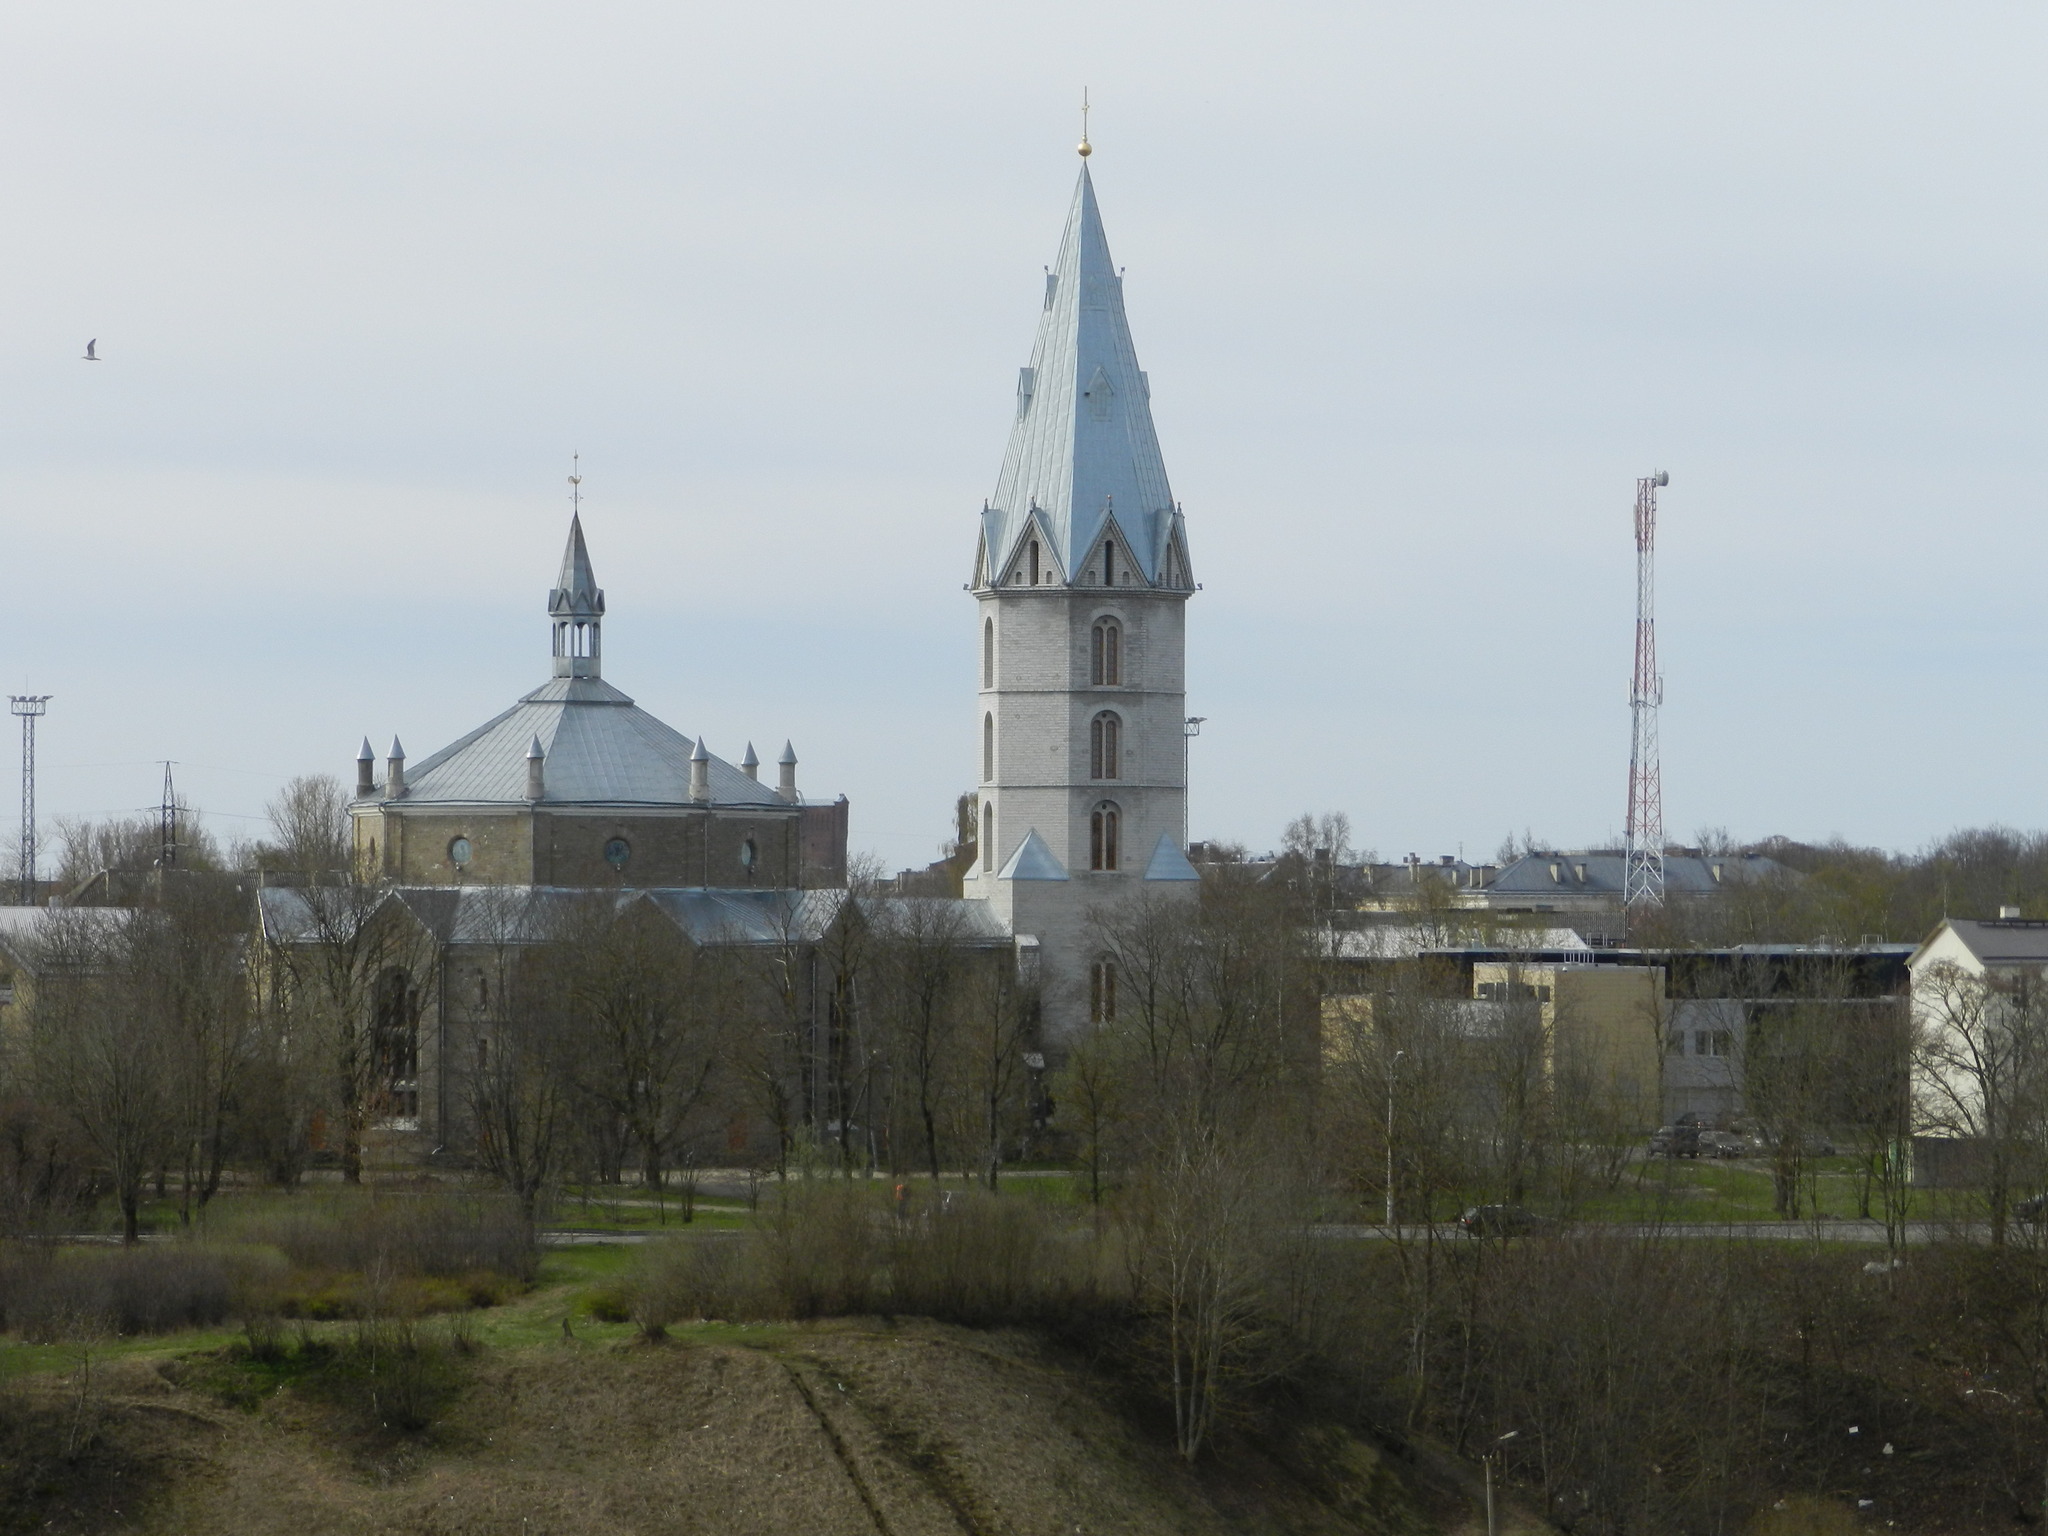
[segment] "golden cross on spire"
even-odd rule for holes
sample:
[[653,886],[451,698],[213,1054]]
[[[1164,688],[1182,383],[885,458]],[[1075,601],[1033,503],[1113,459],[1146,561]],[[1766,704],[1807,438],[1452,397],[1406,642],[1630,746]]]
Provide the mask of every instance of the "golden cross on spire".
[[1082,134],[1078,149],[1079,155],[1085,159],[1093,152],[1088,137],[1088,117],[1090,110],[1087,88],[1084,87],[1083,100],[1081,107],[1082,121]]

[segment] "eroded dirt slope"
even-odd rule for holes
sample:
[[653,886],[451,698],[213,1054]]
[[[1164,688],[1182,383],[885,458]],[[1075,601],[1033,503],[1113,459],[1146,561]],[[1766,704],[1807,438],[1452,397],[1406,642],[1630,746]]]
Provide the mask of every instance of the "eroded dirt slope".
[[284,1387],[245,1407],[189,1385],[193,1374],[133,1365],[107,1379],[101,1452],[125,1470],[120,1488],[80,1486],[34,1505],[35,1529],[321,1535],[332,1533],[713,1533],[718,1536],[908,1536],[1009,1533],[1019,1536],[1204,1536],[1251,1532],[1436,1531],[1371,1447],[1335,1431],[1293,1438],[1284,1457],[1241,1445],[1199,1476],[1106,1401],[1100,1385],[1023,1338],[931,1326],[841,1326],[763,1331],[758,1341],[694,1340],[624,1348],[569,1343],[478,1357],[461,1392],[421,1436],[383,1434],[308,1394]]

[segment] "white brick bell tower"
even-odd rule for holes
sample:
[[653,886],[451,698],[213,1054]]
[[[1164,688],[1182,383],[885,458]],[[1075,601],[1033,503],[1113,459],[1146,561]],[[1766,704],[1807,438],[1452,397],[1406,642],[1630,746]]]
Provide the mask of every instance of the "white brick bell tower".
[[972,586],[977,604],[979,851],[965,894],[993,902],[1016,933],[1038,939],[1049,1031],[1055,1044],[1110,1007],[1088,936],[1090,912],[1141,888],[1192,893],[1199,879],[1185,857],[1187,766],[1184,648],[1185,602],[1194,590],[1182,515],[1171,494],[1151,415],[1148,379],[1138,364],[1087,166],[1084,160],[1055,267],[1047,276],[1032,363],[1020,371],[1013,426],[994,499],[984,507]]

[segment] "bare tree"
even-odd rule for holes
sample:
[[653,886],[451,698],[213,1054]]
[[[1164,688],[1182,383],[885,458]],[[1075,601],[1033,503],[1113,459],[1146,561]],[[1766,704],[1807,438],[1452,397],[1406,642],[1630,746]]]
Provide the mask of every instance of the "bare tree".
[[529,1229],[537,1223],[541,1203],[557,1182],[568,1144],[573,1113],[572,1067],[564,1057],[569,1041],[563,995],[567,987],[564,959],[552,944],[540,943],[540,917],[532,891],[504,888],[484,894],[478,924],[486,947],[474,979],[478,995],[471,1013],[470,1061],[462,1074],[463,1095],[481,1163],[514,1195]]
[[1234,1390],[1271,1372],[1268,1262],[1279,1206],[1271,1166],[1242,1146],[1227,1147],[1213,1129],[1183,1124],[1153,1146],[1121,1215],[1129,1231],[1133,1289],[1138,1302],[1156,1321],[1178,1453],[1189,1462],[1199,1459],[1229,1407]]
[[914,899],[878,899],[869,906],[876,934],[874,964],[876,1000],[885,1014],[892,1085],[913,1111],[925,1166],[935,1181],[940,1177],[940,1100],[959,1044],[965,957],[962,943],[966,919],[957,903]]
[[2032,970],[1979,977],[1947,963],[1932,967],[1917,983],[1913,1074],[1916,1118],[1930,1130],[1973,1141],[1982,1158],[1983,1188],[1994,1248],[2005,1244],[2011,1196],[2023,1177],[2037,1171],[2048,1095],[2048,986]]
[[651,902],[604,893],[585,898],[568,917],[561,931],[569,1030],[575,1039],[576,1085],[587,1102],[619,1120],[639,1156],[642,1179],[649,1188],[660,1188],[695,1114],[707,1102],[724,1055],[724,1029],[733,997],[724,956],[690,942]]
[[178,882],[167,884],[157,907],[137,912],[125,929],[122,963],[132,974],[131,987],[170,1045],[171,1088],[179,1111],[180,1219],[190,1222],[195,1204],[202,1210],[219,1189],[230,1147],[231,1123],[259,1045],[251,1009],[246,962],[248,929],[246,895],[235,886]]
[[38,984],[29,1011],[28,1033],[34,1080],[40,1093],[69,1117],[105,1167],[121,1212],[124,1242],[139,1239],[139,1208],[145,1181],[177,1149],[181,1116],[176,1085],[179,1065],[171,1039],[151,1001],[144,976],[131,962],[128,936],[110,908],[50,912],[43,920],[34,945]]

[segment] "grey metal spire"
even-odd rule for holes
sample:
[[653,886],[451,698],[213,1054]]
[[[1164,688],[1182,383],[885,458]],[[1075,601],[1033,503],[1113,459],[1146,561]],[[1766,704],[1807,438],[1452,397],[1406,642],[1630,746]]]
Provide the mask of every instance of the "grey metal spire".
[[605,610],[604,593],[597,585],[578,515],[574,513],[556,586],[550,591],[548,604],[553,632],[554,675],[560,677],[601,677],[601,620]]
[[[1138,365],[1123,302],[1121,279],[1112,263],[1088,168],[1083,164],[1056,264],[1047,277],[1043,310],[1030,366],[1020,373],[1015,418],[996,492],[982,519],[988,582],[1001,584],[1036,516],[1051,547],[1043,550],[1042,580],[1081,584],[1094,558],[1095,584],[1111,584],[1097,554],[1111,514],[1144,583],[1159,583],[1179,523],[1150,412],[1148,380]],[[1174,586],[1189,584],[1175,561]]]
[[758,779],[759,758],[750,739],[746,747],[745,753],[739,765],[750,779]]

